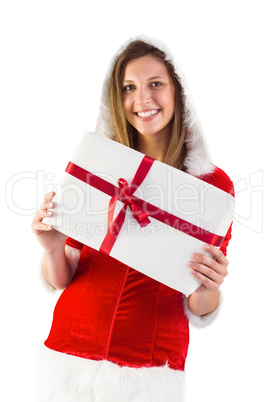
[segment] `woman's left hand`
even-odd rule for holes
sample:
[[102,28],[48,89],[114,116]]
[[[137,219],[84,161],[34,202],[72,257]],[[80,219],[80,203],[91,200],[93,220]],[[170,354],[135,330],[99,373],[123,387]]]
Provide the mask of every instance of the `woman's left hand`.
[[202,289],[204,286],[206,290],[214,291],[218,289],[223,282],[228,273],[227,266],[228,268],[228,261],[224,255],[221,250],[214,246],[205,244],[202,248],[211,254],[211,257],[207,255],[200,253],[193,253],[192,257],[194,261],[190,261],[188,264],[191,269],[191,274],[198,280],[203,284]]

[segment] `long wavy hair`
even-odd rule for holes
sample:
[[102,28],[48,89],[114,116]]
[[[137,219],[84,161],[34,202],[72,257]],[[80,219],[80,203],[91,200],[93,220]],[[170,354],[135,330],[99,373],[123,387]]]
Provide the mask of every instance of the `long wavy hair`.
[[135,149],[137,145],[137,131],[127,120],[125,116],[123,104],[123,82],[126,65],[132,60],[141,57],[150,55],[154,57],[165,64],[175,89],[175,109],[172,124],[169,142],[163,162],[179,169],[184,170],[184,162],[186,154],[185,137],[185,128],[183,124],[184,107],[183,94],[183,90],[179,79],[174,70],[174,66],[168,61],[165,53],[161,50],[143,41],[138,40],[130,43],[116,60],[110,81],[109,92],[109,99],[111,107],[111,111],[114,134],[114,139],[120,143]]

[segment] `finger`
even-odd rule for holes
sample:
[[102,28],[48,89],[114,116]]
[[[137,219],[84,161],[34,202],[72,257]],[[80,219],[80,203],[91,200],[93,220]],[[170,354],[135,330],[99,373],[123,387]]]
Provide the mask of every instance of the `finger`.
[[41,211],[45,210],[49,208],[54,208],[55,204],[52,200],[56,193],[54,192],[49,192],[51,193],[47,193],[44,198],[44,202],[40,205],[39,211]]
[[204,245],[203,246],[204,250],[208,252],[221,264],[228,263],[228,262],[225,257],[221,250],[215,246],[210,245],[206,244]]
[[209,289],[211,290],[215,290],[219,288],[222,283],[223,283],[224,277],[216,273],[215,271],[211,270],[207,267],[200,264],[194,263],[192,263],[196,265],[193,265],[189,263],[189,266],[192,268],[190,272],[196,279]]
[[38,213],[38,214],[33,217],[33,222],[41,222],[44,218],[53,216],[54,212],[50,210],[43,210],[39,212]]
[[49,209],[53,209],[55,206],[55,202],[49,201],[47,202],[45,202],[41,204],[39,209],[38,212],[39,213],[45,213],[45,211]]
[[221,278],[222,276],[213,269],[206,265],[205,265],[192,261],[189,262],[189,267],[194,271],[197,273],[206,277],[214,282],[221,282]]
[[197,280],[207,288],[211,290],[215,290],[219,289],[219,288],[223,281],[218,282],[216,281],[211,280],[213,279],[207,277],[207,276],[201,274],[201,273],[192,270],[191,273]]
[[34,221],[31,226],[33,231],[50,231],[54,228],[53,227],[52,225],[48,225],[44,223],[40,222]]
[[222,273],[222,267],[216,260],[211,257],[204,254],[198,253],[193,253],[192,255],[192,259],[196,262],[197,262],[212,269],[216,272],[218,273]]
[[44,198],[45,203],[46,203],[52,200],[56,193],[54,192],[49,192],[51,193],[47,193]]

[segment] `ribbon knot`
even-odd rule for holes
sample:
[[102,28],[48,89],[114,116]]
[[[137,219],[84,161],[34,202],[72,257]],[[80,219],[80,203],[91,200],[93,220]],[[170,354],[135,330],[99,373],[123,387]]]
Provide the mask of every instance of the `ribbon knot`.
[[[134,192],[141,184],[147,175],[154,161],[153,159],[145,155],[142,160],[130,185],[128,183],[125,179],[121,178],[118,181],[119,188],[117,194],[113,195],[109,203],[108,212],[107,229],[107,233],[100,247],[100,251],[109,254],[122,228],[125,218],[127,207],[131,208],[132,215],[142,228],[150,223],[149,216],[150,215],[149,211],[145,211],[137,202],[137,197],[133,196]],[[118,200],[125,204],[114,220],[114,212],[116,204]]]
[[147,226],[150,222],[149,218],[149,213],[139,206],[133,201],[132,194],[133,194],[135,190],[135,186],[129,186],[127,181],[125,179],[121,178],[118,181],[118,183],[120,191],[118,198],[118,200],[122,202],[131,209],[132,213],[132,214],[135,219],[140,225],[142,227],[143,227]]

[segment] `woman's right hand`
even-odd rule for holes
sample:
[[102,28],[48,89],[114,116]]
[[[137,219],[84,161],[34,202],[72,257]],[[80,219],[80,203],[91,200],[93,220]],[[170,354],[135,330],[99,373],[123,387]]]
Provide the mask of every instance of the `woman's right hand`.
[[37,239],[43,248],[49,252],[54,250],[60,245],[64,245],[66,241],[67,236],[54,229],[53,226],[45,223],[43,223],[43,219],[53,216],[53,208],[55,207],[55,203],[52,201],[55,195],[54,191],[46,194],[44,201],[41,205],[37,213],[34,217],[31,226],[34,234],[36,235]]

